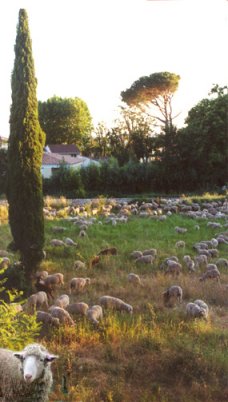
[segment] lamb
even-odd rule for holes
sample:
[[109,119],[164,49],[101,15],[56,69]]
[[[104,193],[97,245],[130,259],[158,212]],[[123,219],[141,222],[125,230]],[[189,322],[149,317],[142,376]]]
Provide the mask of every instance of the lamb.
[[110,296],[101,296],[99,300],[100,305],[104,308],[111,309],[119,311],[126,311],[130,314],[134,313],[133,312],[133,307],[129,304],[126,303],[122,300],[118,298]]
[[93,324],[98,325],[100,320],[103,318],[103,311],[101,306],[99,305],[94,305],[87,310],[86,315],[86,316]]
[[57,327],[57,329],[60,325],[60,323],[59,318],[57,318],[53,317],[50,313],[43,311],[37,311],[37,313],[36,318],[37,322],[41,322],[45,327],[48,326],[53,327]]
[[79,302],[77,303],[73,303],[66,306],[66,311],[67,309],[68,313],[74,317],[76,315],[80,315],[85,316],[87,311],[89,307],[88,304],[87,304],[83,302]]
[[86,265],[83,261],[77,260],[74,262],[73,268],[77,270],[80,269],[85,269],[86,267]]
[[140,275],[138,275],[134,273],[129,273],[127,278],[129,283],[130,283],[136,286],[136,285],[140,285],[141,287],[142,283],[141,280],[139,276]]
[[168,288],[164,293],[163,291],[163,296],[164,304],[168,306],[172,306],[176,302],[182,303],[183,291],[181,287],[176,285],[172,285],[172,286]]
[[53,382],[51,369],[50,365],[58,356],[51,354],[40,344],[29,344],[20,352],[16,352],[6,349],[0,349],[0,395],[2,396],[1,400],[5,402],[23,402],[28,400],[32,402],[48,402],[48,396]]
[[194,303],[188,303],[186,306],[186,310],[187,316],[191,317],[192,318],[202,318],[207,319],[208,315],[208,312],[198,304]]
[[50,241],[50,245],[55,247],[64,246],[66,245],[63,240],[57,239],[53,239]]
[[151,255],[142,255],[142,256],[137,258],[135,262],[137,263],[135,264],[142,264],[140,263],[147,264],[152,264],[154,262],[155,258],[154,256],[150,254]]
[[86,285],[89,285],[91,281],[90,278],[72,278],[70,282],[70,291],[69,289],[70,295],[73,292],[79,292],[85,289]]
[[66,294],[62,294],[64,295],[61,295],[55,300],[54,305],[65,309],[69,304],[70,300],[69,301],[69,296]]
[[48,307],[48,299],[47,295],[44,291],[40,291],[36,293],[35,293],[30,296],[29,297],[25,306],[24,307],[25,310],[33,314],[37,308],[45,308],[47,311]]
[[59,319],[60,324],[72,326],[76,325],[75,324],[69,313],[69,312],[64,309],[60,307],[54,305],[49,308],[49,312],[51,315],[51,316]]

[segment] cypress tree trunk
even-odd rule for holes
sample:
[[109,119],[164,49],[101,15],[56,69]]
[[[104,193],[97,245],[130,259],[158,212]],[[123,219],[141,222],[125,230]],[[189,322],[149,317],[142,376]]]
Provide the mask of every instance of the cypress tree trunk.
[[43,256],[44,234],[43,202],[41,169],[43,148],[45,140],[45,136],[40,126],[38,116],[38,104],[36,94],[36,90],[37,82],[35,77],[35,73],[31,42],[28,23],[28,18],[26,10],[20,8],[15,47],[15,58],[11,81],[12,93],[12,99],[10,119],[10,129],[8,159],[8,173],[7,196],[9,204],[9,220],[15,250],[19,250],[28,282],[36,269]]

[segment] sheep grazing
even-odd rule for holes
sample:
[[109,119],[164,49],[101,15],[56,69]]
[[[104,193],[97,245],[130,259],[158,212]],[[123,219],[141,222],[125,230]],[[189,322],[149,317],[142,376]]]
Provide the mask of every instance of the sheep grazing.
[[78,292],[78,293],[84,290],[86,286],[90,284],[91,281],[90,278],[72,278],[69,285],[69,290],[70,294],[74,292]]
[[175,244],[175,248],[185,248],[186,244],[185,245],[185,241],[181,240],[179,242],[178,240]]
[[189,255],[185,255],[183,258],[183,260],[185,264],[189,271],[190,272],[195,272],[195,264],[194,262]]
[[90,322],[91,321],[93,324],[98,325],[99,325],[99,321],[102,320],[103,316],[103,311],[101,306],[99,305],[94,305],[87,310],[86,315],[86,316]]
[[142,286],[142,283],[140,278],[139,275],[138,275],[134,273],[129,273],[127,277],[128,282],[134,285],[135,286],[139,285]]
[[215,258],[215,257],[219,257],[219,250],[215,248],[211,248],[213,249],[209,249],[207,250],[210,256],[210,257]]
[[144,254],[140,251],[137,250],[133,251],[130,255],[130,257],[134,258],[135,259],[136,259],[142,256]]
[[59,319],[60,324],[72,326],[76,325],[75,324],[69,313],[69,312],[64,309],[60,307],[54,305],[49,308],[49,312],[51,315],[51,316]]
[[203,300],[199,299],[198,299],[193,302],[196,304],[206,311],[207,316],[209,312],[209,308],[208,306]]
[[65,239],[64,237],[65,244],[69,246],[77,246],[77,243],[75,242],[70,238],[66,237]]
[[182,303],[183,291],[181,287],[176,285],[172,285],[172,286],[168,288],[164,293],[163,291],[163,297],[164,303],[165,305],[170,307],[174,305],[177,302]]
[[119,311],[125,311],[132,315],[133,311],[133,307],[129,304],[126,303],[122,300],[118,298],[110,296],[102,296],[101,298],[100,296],[99,302],[102,307],[107,309],[111,309]]
[[69,296],[66,294],[62,294],[64,295],[61,295],[55,300],[54,305],[65,309],[69,304],[70,300],[69,301]]
[[198,268],[206,266],[208,264],[208,260],[206,255],[199,255],[194,257],[195,267]]
[[49,275],[47,271],[37,271],[35,275],[35,277],[37,281],[46,279],[48,276]]
[[57,239],[53,239],[50,241],[50,245],[55,247],[64,246],[65,246],[65,244],[63,240]]
[[210,264],[207,266],[207,270],[200,278],[199,277],[200,281],[204,281],[208,279],[216,279],[219,284],[220,282],[220,273],[217,267],[215,268],[209,266],[216,265],[214,264]]
[[48,396],[53,382],[51,369],[50,365],[58,356],[49,353],[42,345],[36,344],[30,344],[24,348],[21,352],[16,352],[6,349],[0,349],[0,390],[1,400],[7,402],[20,402],[28,400],[32,402],[48,402]]
[[224,258],[220,258],[216,261],[216,265],[220,268],[228,268],[228,259]]
[[35,286],[38,291],[43,291],[47,293],[48,299],[54,299],[54,297],[53,293],[57,288],[59,286],[64,285],[64,277],[62,273],[54,273],[56,274],[48,275],[48,277],[43,280],[37,280],[35,284]]
[[61,233],[65,231],[67,229],[65,227],[59,226],[53,226],[52,229],[52,231],[56,233],[56,232],[60,232]]
[[74,261],[73,269],[74,268],[76,270],[80,269],[84,269],[86,268],[86,264],[83,262],[79,260],[78,260]]
[[78,237],[82,238],[87,237],[88,237],[88,235],[86,231],[86,230],[81,229],[78,235]]
[[175,276],[179,276],[180,272],[181,274],[182,268],[181,264],[173,260],[169,260],[168,259],[167,264],[168,265],[165,271],[165,275],[169,275],[168,274]]
[[208,311],[204,308],[203,307],[196,303],[188,303],[186,306],[186,312],[188,317],[195,318],[202,318],[207,319],[208,317]]
[[39,308],[45,308],[47,311],[48,307],[48,299],[47,295],[44,291],[40,291],[38,292],[33,294],[29,296],[27,302],[24,306],[24,310],[27,311],[32,314]]
[[87,311],[89,307],[88,304],[87,304],[83,302],[79,302],[77,303],[73,303],[66,306],[66,311],[67,309],[68,313],[74,317],[76,315],[80,315],[85,316]]
[[151,255],[155,257],[157,256],[157,249],[153,248],[151,249],[147,249],[142,252],[142,253],[144,256],[147,255]]
[[98,253],[98,256],[105,255],[117,255],[117,248],[115,247],[108,247],[110,248],[106,248],[102,250]]
[[44,311],[37,311],[37,313],[36,318],[37,322],[41,322],[45,327],[47,326],[54,327],[58,328],[60,326],[60,322],[58,318],[52,317],[53,316],[49,313]]
[[137,264],[153,264],[153,263],[155,259],[155,257],[154,256],[150,254],[151,255],[142,255],[142,256],[137,258],[135,262]]

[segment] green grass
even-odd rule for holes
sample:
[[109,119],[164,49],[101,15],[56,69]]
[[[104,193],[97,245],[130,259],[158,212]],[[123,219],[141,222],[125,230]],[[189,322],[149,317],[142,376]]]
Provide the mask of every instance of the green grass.
[[[57,294],[68,293],[68,281],[75,276],[87,276],[91,278],[91,284],[83,294],[71,296],[72,301],[83,301],[91,304],[97,304],[101,295],[108,294],[118,297],[133,305],[134,312],[132,316],[123,313],[105,312],[104,319],[98,328],[94,328],[85,318],[78,318],[74,328],[61,328],[38,340],[45,344],[51,352],[59,354],[59,360],[53,364],[54,386],[50,401],[94,402],[227,402],[228,394],[227,380],[228,374],[228,290],[224,289],[228,281],[228,271],[221,269],[221,287],[215,282],[200,283],[199,278],[201,272],[191,275],[183,267],[183,272],[177,280],[164,275],[160,268],[161,261],[167,256],[177,255],[181,261],[184,254],[195,255],[192,245],[198,241],[211,239],[219,230],[207,227],[207,220],[196,221],[189,218],[174,214],[163,222],[148,218],[130,217],[127,224],[120,223],[116,226],[96,223],[88,228],[88,238],[78,238],[79,230],[78,226],[64,219],[46,220],[45,225],[47,258],[40,267],[51,272],[63,272],[65,277],[65,285]],[[185,304],[197,298],[205,300],[210,305],[210,317],[208,322],[187,320],[185,313]],[[184,299],[182,304],[173,308],[167,308],[163,306],[162,291],[172,284],[178,284],[183,287]],[[148,248],[156,248],[159,254],[153,265],[137,266],[129,256],[133,250],[143,250]],[[110,246],[116,246],[118,255],[103,257],[97,266],[90,268],[90,261],[101,249]],[[78,243],[77,247],[66,247],[54,248],[50,246],[50,239],[70,237]],[[5,249],[10,240],[10,232],[7,224],[1,226],[0,249]],[[143,287],[134,287],[127,282],[127,275],[131,272],[138,273],[142,279]],[[86,270],[73,271],[73,263],[77,258],[86,262]],[[66,227],[65,233],[54,233],[52,227],[57,225]],[[183,239],[186,243],[185,249],[175,249],[175,242]],[[175,233],[175,226],[187,227],[188,231],[184,234]],[[226,245],[219,245],[220,257],[227,257]],[[67,380],[67,391],[63,389],[62,382],[63,374]],[[200,230],[195,229],[195,223],[200,224]]]

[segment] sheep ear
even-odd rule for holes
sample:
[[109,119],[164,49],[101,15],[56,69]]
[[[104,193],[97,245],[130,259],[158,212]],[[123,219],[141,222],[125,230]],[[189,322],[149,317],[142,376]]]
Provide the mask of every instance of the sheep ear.
[[55,359],[59,357],[60,356],[49,354],[48,353],[45,357],[45,361],[47,362],[51,362],[55,360]]
[[12,354],[14,355],[14,356],[20,360],[23,360],[24,357],[23,352],[16,352]]

